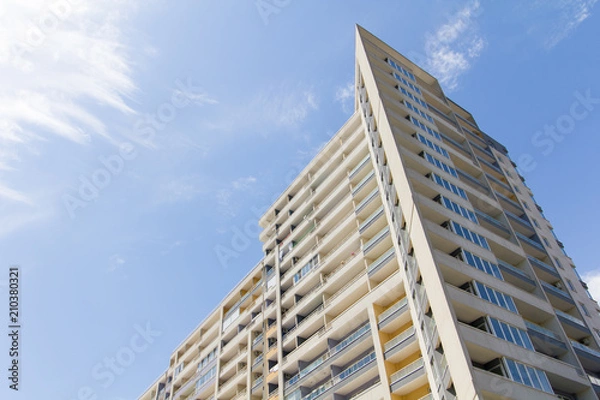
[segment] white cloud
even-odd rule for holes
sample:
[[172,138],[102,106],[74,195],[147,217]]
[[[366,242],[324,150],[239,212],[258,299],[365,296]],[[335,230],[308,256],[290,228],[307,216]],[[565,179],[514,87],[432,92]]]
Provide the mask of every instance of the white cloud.
[[203,182],[196,176],[184,176],[170,180],[164,183],[160,184],[156,201],[157,204],[169,204],[187,202],[191,201],[201,194],[207,192],[206,184]]
[[254,176],[250,176],[246,177],[242,177],[235,180],[230,183],[225,187],[216,191],[216,198],[219,212],[226,217],[234,217],[237,213],[238,209],[243,202],[243,198],[240,197],[242,193],[250,191],[255,187],[257,180]]
[[24,194],[13,189],[4,186],[0,183],[0,198],[8,199],[10,201],[32,205],[32,201]]
[[265,89],[248,101],[236,108],[223,110],[225,114],[215,120],[204,123],[204,128],[211,130],[217,130],[227,132],[251,131],[258,132],[264,135],[283,129],[296,128],[305,121],[309,114],[319,108],[318,99],[313,88],[302,85],[294,87],[283,84]]
[[434,76],[438,78],[441,84],[449,91],[457,89],[459,77],[471,68],[472,62],[479,57],[487,42],[481,35],[477,26],[477,17],[481,11],[480,1],[476,0],[470,2],[450,18],[448,22],[437,29],[435,33],[427,35],[425,46],[426,59],[425,64],[426,69]]
[[236,190],[245,190],[250,188],[253,184],[257,182],[256,178],[252,176],[247,176],[249,177],[240,178],[233,181],[231,186]]
[[600,301],[600,270],[595,270],[588,273],[583,276],[583,280],[588,284],[589,291],[595,300]]
[[89,143],[94,136],[102,136],[110,140],[110,134],[103,122],[90,108],[112,109],[124,113],[134,113],[125,100],[137,89],[132,78],[131,58],[120,28],[130,7],[126,0],[111,0],[99,2],[29,0],[25,2],[14,0],[4,0],[0,5],[0,147],[4,148],[0,156],[0,165],[4,169],[11,169],[21,159],[20,154],[30,151],[31,145],[59,138],[81,144]]
[[121,256],[119,254],[115,254],[110,257],[109,258],[109,263],[108,270],[109,272],[113,272],[122,267],[125,263],[125,259]]
[[530,21],[537,21],[529,27],[529,34],[539,35],[546,49],[551,49],[564,39],[568,37],[581,23],[591,16],[593,8],[598,0],[539,0],[531,4],[530,9],[526,13]]
[[349,81],[346,85],[338,87],[335,94],[335,101],[341,103],[342,109],[345,113],[351,113],[353,110],[353,105],[355,93],[354,85],[354,81]]

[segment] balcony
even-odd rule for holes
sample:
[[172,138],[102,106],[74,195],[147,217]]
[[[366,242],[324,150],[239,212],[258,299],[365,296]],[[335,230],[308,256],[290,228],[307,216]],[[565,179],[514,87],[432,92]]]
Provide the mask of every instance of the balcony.
[[566,323],[573,327],[574,327],[586,333],[587,335],[591,333],[584,322],[580,319],[567,313],[557,309],[554,311],[561,321]]
[[370,160],[370,154],[369,154],[365,157],[350,171],[348,175],[349,179],[351,179],[366,165],[367,165]]
[[544,281],[541,281],[541,284],[545,291],[550,294],[566,303],[574,304],[574,302],[570,295],[565,291],[554,286]]
[[389,234],[389,226],[386,226],[379,232],[370,240],[366,243],[364,244],[362,249],[364,254],[366,254],[371,250],[379,243],[385,239]]
[[424,363],[423,358],[419,358],[393,374],[390,377],[390,388],[393,393],[398,394],[402,394],[401,391],[404,392],[404,390],[402,390],[405,386],[421,377],[426,377]]
[[374,178],[375,172],[371,171],[368,175],[364,177],[361,181],[352,188],[352,196],[356,196],[357,193],[363,188]]
[[384,214],[384,210],[382,205],[380,208],[379,208],[359,225],[359,232],[362,233],[377,220],[380,216]]
[[378,188],[377,187],[371,192],[356,206],[355,210],[356,214],[360,213],[367,205],[377,197],[378,192]]
[[535,239],[526,236],[517,231],[516,234],[517,238],[520,240],[522,245],[525,245],[526,250],[532,250],[532,253],[542,258],[547,256],[545,249],[542,244],[538,241],[536,236],[534,234]]
[[516,267],[498,258],[498,265],[504,274],[508,274],[518,278],[522,281],[531,286],[535,287],[536,283],[530,276],[523,271]]
[[395,250],[393,246],[391,249],[390,249],[372,263],[369,266],[367,270],[369,275],[375,274],[376,272],[390,261],[395,257]]
[[[319,397],[326,392],[335,387],[341,384],[346,383],[357,387],[365,383],[360,381],[357,376],[368,369],[369,366],[372,366],[376,358],[374,351],[349,367],[343,370],[342,372],[335,376],[330,380],[320,385],[312,391],[306,396],[302,397],[302,400],[313,400]],[[351,377],[354,379],[347,379]]]
[[539,325],[526,320],[524,320],[528,333],[536,351],[540,352],[552,357],[557,357],[563,354],[567,350],[567,346],[559,335],[552,331]]
[[379,315],[378,318],[378,324],[380,329],[388,323],[390,322],[401,314],[408,310],[408,301],[406,297],[404,297]]
[[[487,223],[497,230],[493,231],[494,233],[498,233],[502,236],[506,238],[511,236],[511,231],[501,222],[495,218],[490,216],[487,214],[475,208],[475,213],[479,219]],[[499,232],[496,231],[501,231]]]
[[591,348],[576,341],[571,340],[571,343],[576,352],[590,358],[599,363],[600,363],[600,351]]
[[528,259],[533,266],[538,268],[543,271],[555,277],[556,278],[560,278],[560,276],[556,268],[537,259],[537,258],[528,255]]
[[459,169],[457,169],[457,171],[461,181],[468,183],[471,186],[479,190],[486,195],[490,195],[490,191],[486,184],[485,184],[478,179],[463,171]]
[[415,339],[415,329],[411,325],[411,327],[402,332],[395,337],[390,340],[383,345],[384,355],[386,359],[392,362],[396,362],[401,360],[395,360],[391,358],[397,355],[402,350],[406,349],[407,345],[414,342],[418,346]]

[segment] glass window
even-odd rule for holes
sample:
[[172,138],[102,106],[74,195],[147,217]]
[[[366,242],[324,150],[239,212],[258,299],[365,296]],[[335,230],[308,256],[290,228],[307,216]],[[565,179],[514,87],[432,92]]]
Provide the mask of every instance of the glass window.
[[466,200],[468,200],[466,193],[462,188],[460,188],[441,177],[434,173],[431,176],[432,180],[441,186],[459,196]]

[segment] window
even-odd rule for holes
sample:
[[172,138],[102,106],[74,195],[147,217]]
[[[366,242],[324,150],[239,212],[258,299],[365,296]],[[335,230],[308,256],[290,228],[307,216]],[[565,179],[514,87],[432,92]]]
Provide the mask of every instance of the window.
[[318,265],[318,256],[316,255],[303,266],[293,277],[293,281],[294,285],[296,284],[313,269],[317,267]]
[[389,58],[387,58],[387,62],[393,67],[397,70],[403,73],[403,74],[414,82],[416,82],[415,76],[403,66]]
[[466,200],[468,200],[466,193],[462,188],[460,188],[434,173],[433,172],[430,176],[432,180],[441,186]]
[[401,82],[406,86],[412,90],[416,93],[420,95],[422,95],[422,94],[421,90],[410,82],[408,82],[405,78],[394,72],[393,75],[397,80]]
[[428,114],[416,107],[411,103],[405,100],[403,102],[405,106],[411,110],[412,111],[424,118],[429,122],[433,124],[434,122],[433,118]]
[[508,372],[508,377],[513,381],[550,393],[554,393],[545,373],[545,372],[525,365],[507,358],[503,358],[504,363]]
[[575,291],[576,291],[576,290],[573,284],[570,280],[567,279],[566,282],[567,280],[567,285],[568,285],[570,290]]
[[446,208],[464,217],[477,224],[478,221],[473,211],[469,210],[462,206],[454,202],[443,196],[438,196],[437,198],[439,203],[443,205]]
[[554,257],[554,260],[557,267],[561,269],[564,269],[562,265],[557,257]]
[[536,219],[532,218],[533,223],[537,228],[541,228],[541,227]]
[[489,324],[491,332],[490,333],[501,339],[505,340],[512,343],[524,348],[534,351],[533,345],[526,331],[520,329],[491,317],[487,317]]
[[423,151],[420,155],[426,159],[429,163],[433,165],[456,178],[458,178],[458,176],[457,171],[453,168],[442,162],[428,153],[424,152]]
[[523,206],[528,210],[530,210],[530,209],[529,205],[525,202],[523,202]]
[[582,303],[580,303],[580,306],[583,312],[587,317],[591,317],[591,316],[586,306]]
[[452,232],[485,249],[490,250],[490,248],[486,238],[462,226],[454,221],[450,221],[447,225]]
[[521,193],[520,189],[516,186],[514,186],[515,191],[520,194]]
[[212,368],[199,378],[195,385],[196,389],[200,388],[204,385],[209,382],[209,380],[215,376],[216,372],[216,366],[212,367]]
[[441,141],[442,140],[440,134],[436,131],[427,126],[416,118],[411,115],[410,114],[409,118],[412,123],[416,126],[427,132],[431,135],[435,137],[437,139]]
[[438,145],[434,143],[419,133],[418,134],[417,132],[416,137],[419,141],[435,151],[439,154],[447,158],[450,158],[448,153],[445,149]]
[[511,296],[505,294],[497,291],[477,281],[473,281],[473,285],[476,295],[481,298],[487,301],[510,311],[519,314],[514,301]]
[[544,237],[542,237],[542,239],[546,246],[551,248],[551,246],[548,240]]
[[501,280],[503,280],[503,277],[497,265],[493,263],[483,259],[475,255],[470,252],[463,249],[460,249],[459,257],[465,262],[471,266],[480,270]]
[[404,95],[419,104],[427,110],[429,108],[427,103],[419,98],[420,97],[415,96],[410,92],[405,89],[404,87],[400,86],[398,86],[398,88],[401,92]]

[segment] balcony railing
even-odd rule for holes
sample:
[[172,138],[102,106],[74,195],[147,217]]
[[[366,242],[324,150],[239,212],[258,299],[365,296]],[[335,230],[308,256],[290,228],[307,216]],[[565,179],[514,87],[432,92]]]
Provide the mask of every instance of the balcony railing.
[[556,268],[537,259],[537,258],[528,255],[528,259],[532,265],[536,266],[541,269],[557,277],[561,277],[556,269]]
[[349,179],[351,179],[368,163],[370,159],[370,154],[369,154],[361,160],[357,165],[357,166],[352,169],[349,173]]
[[516,234],[519,239],[524,242],[540,250],[545,252],[545,250],[542,244],[537,241],[530,238],[524,235],[517,231]]
[[504,270],[508,272],[513,275],[515,275],[526,281],[531,284],[535,284],[535,282],[528,274],[516,267],[500,259],[498,259],[498,265]]
[[396,372],[390,376],[390,383],[393,385],[399,382],[409,376],[424,368],[424,362],[422,358],[420,358],[415,361],[409,364],[403,368]]
[[553,310],[555,311],[556,315],[574,323],[586,329],[587,331],[587,327],[585,323],[580,319],[562,311],[557,309]]
[[384,213],[383,206],[379,208],[359,225],[359,232],[362,232],[361,233],[367,228]]
[[562,340],[560,336],[554,332],[550,330],[532,322],[528,321],[524,321],[527,328],[532,331],[539,333],[543,335],[562,342]]
[[378,188],[376,188],[366,196],[356,207],[356,213],[358,213],[364,209],[368,203],[369,203],[375,199],[378,193]]
[[376,234],[373,238],[363,245],[363,251],[365,254],[369,251],[377,244],[385,238],[389,233],[389,226],[385,226],[381,231]]
[[510,204],[517,209],[521,210],[521,213],[523,210],[520,204],[515,201],[511,199],[505,195],[497,191],[495,191],[495,194],[501,199],[505,201]]
[[352,195],[354,196],[368,183],[372,180],[376,172],[372,171],[368,174],[368,175],[363,178],[357,185],[353,187],[352,191]]
[[592,356],[596,358],[600,359],[600,351],[598,351],[580,343],[576,341],[571,340],[571,343],[574,348],[583,351]]
[[554,295],[568,302],[573,303],[573,301],[571,297],[567,292],[556,287],[544,281],[541,281],[542,287],[547,291],[548,291]]
[[490,191],[486,184],[485,184],[478,179],[463,171],[459,169],[457,169],[458,174],[461,179],[461,181],[466,180],[466,181],[479,187],[485,194],[489,194],[491,192]]
[[501,222],[495,218],[490,216],[487,214],[478,210],[479,209],[475,209],[475,214],[476,212],[477,217],[482,219],[499,229],[506,233],[510,234],[510,230]]
[[391,260],[395,255],[395,248],[393,247],[390,249],[381,256],[371,264],[369,265],[368,269],[368,273],[370,274],[377,270]]
[[408,302],[406,297],[404,297],[404,298],[400,300],[386,310],[380,314],[378,318],[378,322],[380,323],[386,319],[394,313],[404,307],[407,306]]
[[414,327],[410,327],[389,341],[384,344],[384,352],[386,352],[390,350],[414,336],[415,332]]

